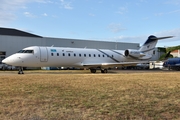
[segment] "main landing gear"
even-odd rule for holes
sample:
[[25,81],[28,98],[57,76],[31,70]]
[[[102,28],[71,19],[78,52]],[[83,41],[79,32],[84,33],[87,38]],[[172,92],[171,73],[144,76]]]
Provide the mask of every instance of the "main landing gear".
[[109,71],[106,69],[101,69],[101,73],[107,73]]
[[[101,73],[107,73],[109,71],[106,69],[101,69]],[[96,73],[96,69],[90,69],[91,73]]]
[[90,69],[91,73],[96,73],[96,69]]
[[24,74],[23,69],[23,67],[19,67],[19,71],[18,74]]

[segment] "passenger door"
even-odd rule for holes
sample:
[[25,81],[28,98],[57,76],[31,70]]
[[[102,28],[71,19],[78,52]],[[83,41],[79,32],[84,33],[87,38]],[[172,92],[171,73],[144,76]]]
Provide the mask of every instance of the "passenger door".
[[40,62],[47,62],[48,60],[48,52],[46,47],[39,47],[40,49]]

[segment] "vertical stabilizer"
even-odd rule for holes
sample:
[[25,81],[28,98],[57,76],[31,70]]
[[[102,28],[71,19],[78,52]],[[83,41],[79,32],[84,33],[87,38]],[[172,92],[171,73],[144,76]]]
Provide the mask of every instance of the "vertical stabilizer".
[[158,40],[156,36],[150,35],[152,36],[149,36],[147,40],[145,42],[141,47],[139,50],[139,51],[144,52],[148,52],[154,49],[156,45]]
[[158,37],[151,35],[151,37],[150,35],[144,44],[143,44],[139,50],[140,51],[145,53],[148,52],[152,51],[155,47],[157,43],[158,40],[169,38],[172,38],[173,36],[162,37]]

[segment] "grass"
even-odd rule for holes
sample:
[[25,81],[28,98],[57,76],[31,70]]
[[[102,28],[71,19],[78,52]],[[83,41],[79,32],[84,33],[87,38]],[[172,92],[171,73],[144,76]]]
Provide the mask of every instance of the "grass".
[[74,120],[109,120],[134,119],[141,120],[150,119],[154,120],[165,119],[180,119],[180,77],[179,72],[159,72],[137,73],[125,73],[91,74],[85,72],[68,74],[67,72],[60,72],[59,75],[57,71],[46,73],[41,72],[35,73],[31,71],[24,75],[10,74],[0,74],[0,119],[5,120],[25,119],[30,120],[57,120],[61,119]]

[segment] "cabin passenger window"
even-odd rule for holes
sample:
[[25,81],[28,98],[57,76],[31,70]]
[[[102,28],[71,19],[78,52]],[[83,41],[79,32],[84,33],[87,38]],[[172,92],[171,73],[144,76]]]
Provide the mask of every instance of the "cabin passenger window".
[[114,57],[112,54],[112,59]]
[[100,57],[100,54],[98,54],[98,57]]
[[103,53],[103,57],[106,57],[104,55]]
[[59,53],[57,53],[57,56],[59,56]]
[[74,52],[74,57],[76,57],[76,54]]
[[70,56],[70,53],[68,53],[68,56]]
[[52,56],[55,54],[51,53],[51,57]]
[[155,54],[155,49],[153,52],[154,56]]
[[89,57],[91,57],[91,54],[89,54]]
[[84,57],[86,57],[86,54],[84,54]]
[[94,56],[95,57],[96,57],[95,53]]
[[63,53],[63,56],[65,56],[65,53]]
[[81,54],[79,54],[79,57],[81,57]]

